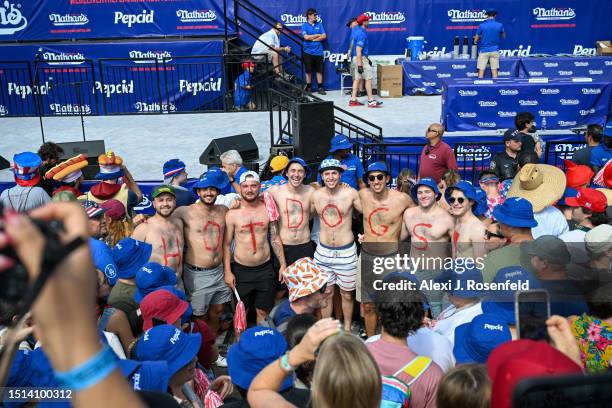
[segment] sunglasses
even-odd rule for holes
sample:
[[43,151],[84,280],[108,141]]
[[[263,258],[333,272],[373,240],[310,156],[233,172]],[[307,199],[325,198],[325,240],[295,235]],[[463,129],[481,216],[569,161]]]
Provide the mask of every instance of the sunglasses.
[[441,132],[436,129],[430,127],[430,128],[427,129],[427,132],[433,132],[437,134],[441,134],[439,133]]
[[467,200],[463,197],[457,197],[459,198],[454,197],[450,197],[449,200],[450,203],[453,204],[456,202],[460,203],[458,204],[462,204]]
[[380,174],[376,175],[370,175],[368,176],[368,180],[372,182],[376,180],[380,181],[384,180],[386,176],[383,174]]
[[490,239],[493,237],[500,238],[500,239],[504,239],[505,238],[504,236],[500,234],[494,233],[488,230],[486,230],[485,233],[485,239],[489,240]]

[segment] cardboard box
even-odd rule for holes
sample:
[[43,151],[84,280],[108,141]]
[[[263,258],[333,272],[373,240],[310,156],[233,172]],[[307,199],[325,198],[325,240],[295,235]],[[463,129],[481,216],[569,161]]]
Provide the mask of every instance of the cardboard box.
[[610,40],[600,40],[596,41],[596,55],[612,55],[612,45]]
[[378,95],[383,98],[385,97],[392,98],[401,97],[403,92],[403,71],[401,65],[377,65],[377,85]]

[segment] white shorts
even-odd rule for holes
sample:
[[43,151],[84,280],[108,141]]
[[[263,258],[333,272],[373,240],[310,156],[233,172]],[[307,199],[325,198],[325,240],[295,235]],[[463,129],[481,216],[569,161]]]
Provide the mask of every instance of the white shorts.
[[356,285],[357,265],[357,248],[354,242],[345,246],[333,248],[324,245],[320,243],[317,246],[314,257],[315,263],[330,276],[328,283],[330,285],[336,284],[341,290],[348,291],[355,290]]

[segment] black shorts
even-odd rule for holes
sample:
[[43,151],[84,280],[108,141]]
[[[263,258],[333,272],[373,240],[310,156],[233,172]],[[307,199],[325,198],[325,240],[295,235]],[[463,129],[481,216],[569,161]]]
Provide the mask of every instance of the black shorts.
[[275,299],[275,293],[274,286],[276,279],[271,260],[261,265],[251,267],[242,265],[236,262],[232,263],[232,270],[236,279],[236,287],[238,292],[246,307],[254,307],[268,312],[273,308]]
[[305,67],[306,73],[311,73],[314,67],[315,72],[323,74],[324,62],[323,56],[311,55],[312,54],[303,53],[303,62]]
[[295,245],[283,245],[284,253],[287,266],[291,265],[296,261],[301,258],[307,257],[314,258],[314,254],[316,249],[314,242],[308,241],[307,243]]

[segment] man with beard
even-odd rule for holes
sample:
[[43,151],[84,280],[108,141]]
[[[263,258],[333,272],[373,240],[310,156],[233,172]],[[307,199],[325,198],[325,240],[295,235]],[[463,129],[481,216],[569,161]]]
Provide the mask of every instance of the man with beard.
[[132,235],[133,239],[149,243],[153,246],[150,262],[156,262],[164,266],[167,266],[174,270],[177,276],[177,286],[182,290],[182,283],[183,253],[184,244],[182,226],[180,222],[171,217],[176,207],[176,198],[173,186],[162,185],[155,188],[152,193],[153,204],[156,214],[143,223],[137,226]]
[[[260,180],[258,174],[252,171],[246,171],[240,177],[240,186],[241,204],[240,208],[228,210],[225,218],[226,228],[223,247],[224,253],[224,274],[226,285],[237,289],[238,293],[248,306],[255,307],[257,316],[257,324],[262,323],[274,305],[274,272],[271,258],[270,245],[279,262],[280,266],[279,278],[286,268],[283,246],[279,233],[278,222],[269,220],[265,204],[259,197],[260,187]],[[231,262],[231,246],[234,240],[234,263]],[[268,240],[268,229],[270,233],[270,244]]]
[[310,239],[310,229],[309,222],[311,211],[311,196],[315,191],[313,187],[304,184],[304,179],[310,179],[310,169],[302,158],[294,157],[288,163],[283,176],[288,180],[287,184],[273,186],[267,190],[272,196],[279,210],[279,231],[283,244],[286,263],[290,265],[300,258],[314,256],[315,248],[314,244]]
[[494,170],[500,181],[514,178],[518,171],[518,154],[521,152],[523,136],[518,130],[508,129],[504,134],[504,138],[505,150],[494,157],[490,164],[490,169]]
[[402,216],[405,210],[410,207],[411,201],[407,195],[396,190],[392,190],[388,188],[391,177],[384,162],[376,162],[369,165],[366,174],[370,188],[360,190],[359,195],[363,210],[364,235],[362,241],[362,247],[358,263],[358,270],[356,300],[362,303],[362,313],[364,318],[367,337],[374,335],[378,319],[374,305],[370,300],[368,295],[374,291],[372,285],[373,279],[372,270],[374,258],[393,256],[398,252],[400,235],[403,223]]
[[455,218],[455,224],[452,237],[453,258],[483,258],[486,252],[485,243],[485,235],[486,227],[475,214],[478,210],[476,192],[472,184],[466,181],[461,181],[454,186],[448,188],[445,193],[445,199],[449,203],[451,215]]
[[[354,302],[352,293],[356,287],[357,263],[357,251],[352,230],[352,223],[353,209],[362,212],[362,208],[358,193],[355,189],[341,185],[340,179],[343,168],[337,159],[326,159],[321,162],[319,171],[325,187],[318,190],[311,195],[311,211],[316,211],[321,221],[321,228],[319,242],[317,246],[314,258],[318,266],[328,274],[330,278],[328,284],[338,286],[341,296],[345,330],[350,331]],[[328,306],[322,310],[322,317],[331,317],[333,302],[329,302]],[[332,285],[332,296],[335,289]]]
[[183,280],[187,294],[190,299],[194,317],[201,319],[208,313],[207,322],[215,334],[219,328],[219,318],[223,311],[223,305],[231,300],[231,294],[224,280],[222,243],[225,229],[225,216],[228,210],[225,205],[215,205],[215,201],[221,190],[230,183],[224,172],[210,170],[193,186],[193,190],[200,198],[197,202],[191,205],[177,208],[172,217],[181,222],[186,249],[185,260],[183,268]]

